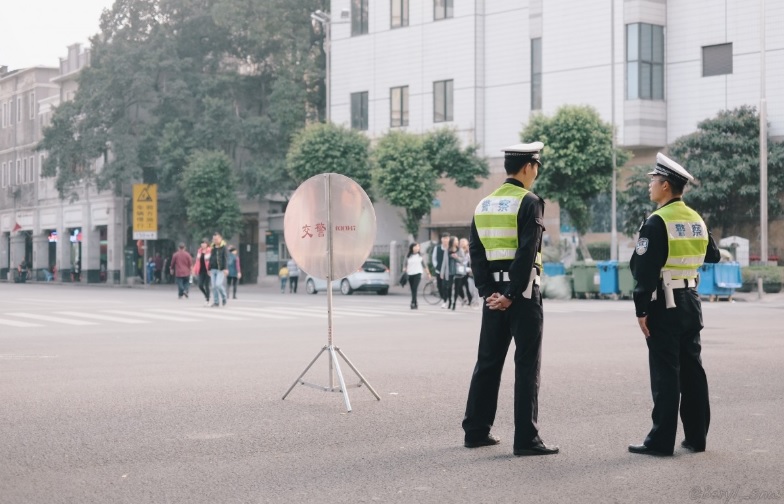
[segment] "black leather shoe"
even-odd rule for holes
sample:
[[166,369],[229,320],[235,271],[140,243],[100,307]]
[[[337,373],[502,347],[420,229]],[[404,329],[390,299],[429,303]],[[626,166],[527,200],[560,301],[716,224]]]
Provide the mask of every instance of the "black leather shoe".
[[476,440],[465,440],[464,445],[467,448],[476,448],[480,447],[496,445],[500,443],[500,438],[491,434],[487,434],[487,436]]
[[514,448],[512,453],[516,456],[532,456],[547,455],[551,455],[559,453],[559,447],[555,446],[553,447],[549,447],[543,444],[539,444],[526,448]]
[[685,439],[681,442],[681,446],[691,452],[695,453],[700,452],[704,452],[705,448],[704,447],[700,449],[696,448],[690,443],[686,440]]
[[667,453],[655,450],[643,444],[639,445],[628,445],[628,451],[632,453],[656,456],[672,456],[672,453]]

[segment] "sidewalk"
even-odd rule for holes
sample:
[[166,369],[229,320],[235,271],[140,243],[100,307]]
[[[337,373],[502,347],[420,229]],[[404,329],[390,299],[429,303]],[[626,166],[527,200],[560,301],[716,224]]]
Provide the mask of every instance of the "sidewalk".
[[[176,283],[146,285],[139,282],[128,284],[68,282],[53,281],[49,282],[29,280],[26,284],[41,285],[110,288],[145,289],[176,289]],[[761,299],[756,291],[750,292],[735,292],[732,297],[732,302],[741,302],[773,304],[784,304],[784,290],[778,293],[764,293]],[[256,284],[241,284],[242,289],[279,292],[280,286],[278,276],[261,276]],[[389,294],[407,294],[409,290],[399,290],[399,286],[392,286]],[[0,279],[0,285],[22,285]],[[713,302],[727,302],[727,298],[723,297]],[[301,281],[300,286],[304,294],[304,286]],[[711,301],[703,299],[704,304]]]
[[772,303],[777,303],[784,304],[784,290],[777,293],[763,293],[762,298],[761,298],[756,290],[752,292],[735,292],[732,297],[733,301],[742,302]]
[[[22,284],[18,284],[12,281],[0,280],[0,285],[24,285],[28,284],[35,285],[67,286],[86,287],[111,288],[145,289],[176,288],[176,283],[151,284],[147,285],[136,279],[137,281],[125,284],[108,282],[104,283],[70,282],[63,282],[56,280],[50,282],[34,280],[29,280]],[[277,276],[260,277],[256,284],[241,284],[242,288],[255,289],[279,289],[280,284]]]

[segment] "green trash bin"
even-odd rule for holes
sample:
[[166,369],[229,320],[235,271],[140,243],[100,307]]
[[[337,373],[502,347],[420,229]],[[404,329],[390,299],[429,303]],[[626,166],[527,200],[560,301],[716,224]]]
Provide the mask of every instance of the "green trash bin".
[[588,298],[599,293],[600,279],[598,268],[595,263],[575,262],[572,266],[573,288],[576,297],[583,297]]
[[630,298],[632,297],[635,284],[630,268],[629,262],[622,262],[618,264],[619,286],[620,296]]

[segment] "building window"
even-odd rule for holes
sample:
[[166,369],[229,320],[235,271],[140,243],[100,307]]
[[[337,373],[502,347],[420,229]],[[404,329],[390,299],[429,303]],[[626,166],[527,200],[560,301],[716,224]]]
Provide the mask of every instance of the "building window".
[[34,157],[31,156],[29,159],[28,166],[28,173],[27,180],[28,178],[28,183],[34,183],[35,172]]
[[7,122],[8,108],[6,103],[2,103],[2,110],[0,116],[0,127],[5,128]]
[[731,74],[733,73],[733,60],[732,43],[707,46],[702,47],[703,71],[703,77]]
[[43,174],[42,176],[44,163],[45,158],[43,154],[39,154],[39,166],[38,177],[39,181],[43,181]]
[[409,25],[409,0],[391,0],[391,18],[390,22],[391,28],[395,28],[404,27]]
[[352,0],[351,23],[352,30],[351,32],[352,36],[362,35],[368,33],[368,0]]
[[434,102],[434,116],[433,121],[437,123],[440,122],[444,122],[453,121],[453,80],[447,80],[434,82],[433,88]]
[[35,93],[34,91],[29,93],[29,116],[30,120],[35,118],[36,106],[35,97]]
[[17,123],[20,123],[22,120],[22,99],[21,97],[17,97],[16,101]]
[[390,93],[390,110],[391,114],[390,119],[390,126],[393,127],[407,126],[409,122],[409,115],[408,98],[409,90],[408,86],[391,88]]
[[453,10],[453,0],[434,0],[434,20],[440,20],[454,17]]
[[2,184],[2,188],[4,188],[8,186],[6,175],[6,170],[7,166],[5,162],[3,162],[0,166],[0,177]]
[[368,92],[351,93],[351,128],[359,130],[368,130]]
[[25,184],[29,182],[28,171],[28,162],[27,158],[23,158],[22,177],[22,183]]
[[531,39],[531,110],[542,110],[542,43],[541,38]]
[[627,100],[634,100],[642,99],[647,100],[664,100],[664,38],[663,27],[644,23],[627,24],[627,38],[626,42],[627,56]]
[[18,159],[16,161],[16,185],[21,185],[23,182],[23,174],[22,170],[21,161],[22,160]]

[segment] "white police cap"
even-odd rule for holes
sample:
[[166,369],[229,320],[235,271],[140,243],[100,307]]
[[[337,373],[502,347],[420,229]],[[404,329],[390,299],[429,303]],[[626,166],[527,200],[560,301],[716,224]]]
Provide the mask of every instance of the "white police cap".
[[652,171],[647,174],[650,175],[658,175],[678,181],[684,184],[694,180],[694,177],[679,164],[661,153],[657,153],[657,160],[656,165]]
[[505,153],[505,157],[527,156],[538,161],[540,156],[540,152],[545,145],[541,142],[534,142],[532,143],[520,143],[501,149]]

